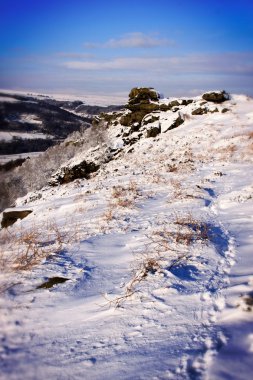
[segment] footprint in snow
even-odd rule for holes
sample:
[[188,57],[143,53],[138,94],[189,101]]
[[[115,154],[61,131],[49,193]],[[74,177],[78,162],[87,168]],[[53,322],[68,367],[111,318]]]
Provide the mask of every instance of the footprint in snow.
[[88,359],[87,359],[83,361],[83,365],[86,367],[91,367],[96,364],[96,359],[94,358],[90,358]]

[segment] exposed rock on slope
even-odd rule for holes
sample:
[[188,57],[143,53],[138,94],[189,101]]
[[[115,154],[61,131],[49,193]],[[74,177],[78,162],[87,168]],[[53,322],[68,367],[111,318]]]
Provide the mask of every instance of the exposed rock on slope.
[[32,214],[32,210],[22,209],[21,210],[15,209],[11,209],[9,210],[5,210],[3,213],[2,221],[1,222],[1,226],[2,228],[6,228],[12,225],[19,219],[23,219],[29,215],[31,212]]
[[59,184],[63,184],[68,183],[81,178],[89,179],[92,173],[97,172],[101,165],[109,161],[110,159],[110,151],[107,147],[103,146],[103,147],[97,146],[99,147],[92,148],[86,153],[68,161],[66,164],[61,167],[54,173],[49,182],[49,185],[54,186]]
[[[96,128],[97,134],[101,134],[105,133],[108,135],[107,142],[107,148],[102,150],[98,147],[83,154],[78,158],[78,162],[72,160],[61,167],[53,176],[50,181],[50,185],[55,185],[70,182],[78,178],[89,178],[91,173],[97,172],[103,164],[120,156],[121,152],[129,149],[128,145],[134,146],[139,139],[146,138],[154,138],[161,133],[165,133],[183,124],[185,120],[195,116],[205,115],[209,113],[220,112],[225,112],[218,103],[228,100],[229,96],[225,91],[207,93],[200,97],[193,99],[162,99],[157,91],[152,88],[134,88],[130,91],[128,103],[123,111],[107,113],[102,113],[97,117],[93,119],[93,127]],[[78,145],[78,141],[72,143]]]
[[126,108],[132,111],[121,117],[121,125],[129,126],[134,123],[138,123],[140,124],[144,116],[154,111],[159,109],[159,105],[158,100],[159,102],[160,97],[159,93],[152,88],[133,88],[130,92],[129,97],[129,101]]
[[202,95],[202,97],[204,100],[216,103],[221,103],[227,100],[229,100],[229,94],[224,91],[218,91],[216,92],[208,92]]

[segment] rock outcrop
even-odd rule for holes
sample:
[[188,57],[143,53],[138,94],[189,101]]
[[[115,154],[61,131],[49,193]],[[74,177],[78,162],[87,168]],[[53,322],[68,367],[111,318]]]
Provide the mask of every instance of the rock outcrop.
[[83,152],[78,159],[71,160],[61,167],[51,178],[49,184],[53,186],[70,182],[76,179],[84,178],[88,179],[101,168],[101,166],[111,160],[116,159],[125,151],[130,151],[132,145],[136,144],[141,138],[154,138],[169,131],[178,127],[191,117],[190,115],[203,115],[209,113],[226,111],[226,109],[218,105],[209,103],[220,103],[230,98],[226,91],[214,92],[209,92],[202,95],[202,99],[199,97],[195,99],[162,99],[157,91],[153,88],[144,87],[140,88],[134,87],[129,94],[129,100],[124,110],[107,114],[103,113],[93,119],[93,126],[95,134],[106,131],[106,139],[103,139],[105,147],[101,144],[85,153]]
[[29,215],[31,212],[32,214],[32,210],[27,210],[23,209],[21,210],[15,209],[11,209],[9,210],[5,210],[3,213],[3,215],[1,223],[1,227],[3,228],[7,228],[12,225],[19,219],[23,219]]
[[207,101],[217,103],[221,103],[227,100],[229,100],[229,94],[225,91],[218,91],[216,92],[208,92],[202,95],[202,98]]
[[99,165],[93,162],[89,162],[85,160],[84,160],[79,163],[75,165],[65,166],[63,167],[58,171],[54,174],[49,182],[49,185],[54,186],[58,185],[59,184],[63,184],[68,183],[81,178],[89,179],[91,174],[95,172],[99,169]]
[[51,177],[48,183],[51,186],[56,186],[60,184],[65,184],[73,181],[77,179],[83,179],[81,178],[89,179],[93,173],[97,172],[103,163],[109,162],[113,154],[110,148],[104,145],[96,147],[92,148],[86,153],[80,154],[80,156],[70,160],[65,164],[58,169]]
[[156,110],[159,110],[159,102],[160,97],[159,93],[155,89],[151,88],[133,88],[130,92],[129,97],[129,101],[126,107],[130,112],[122,116],[120,121],[122,125],[126,126],[130,126],[134,123],[138,123],[140,124],[144,116]]

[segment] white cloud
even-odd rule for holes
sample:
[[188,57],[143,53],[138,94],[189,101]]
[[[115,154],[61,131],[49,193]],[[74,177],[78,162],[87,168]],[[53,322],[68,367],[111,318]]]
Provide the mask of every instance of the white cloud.
[[136,32],[134,33],[129,33],[122,37],[118,39],[111,39],[107,42],[106,42],[104,46],[106,47],[113,48],[150,48],[162,46],[172,45],[174,42],[171,40],[163,38],[156,38],[145,34],[140,32]]
[[149,35],[139,32],[135,32],[126,34],[119,38],[111,39],[102,44],[89,42],[83,45],[87,48],[152,48],[162,46],[169,46],[174,45],[174,41],[164,38],[160,38]]
[[253,75],[253,53],[249,52],[250,53],[235,53],[213,54],[194,54],[182,56],[162,57],[122,57],[105,60],[75,60],[64,62],[62,65],[68,69],[92,71],[97,70],[125,70],[150,72],[162,72],[170,74],[196,74],[200,73],[209,74],[228,74]]
[[75,59],[82,59],[93,58],[94,56],[93,54],[87,53],[79,53],[63,52],[59,52],[55,54],[55,56],[60,58]]

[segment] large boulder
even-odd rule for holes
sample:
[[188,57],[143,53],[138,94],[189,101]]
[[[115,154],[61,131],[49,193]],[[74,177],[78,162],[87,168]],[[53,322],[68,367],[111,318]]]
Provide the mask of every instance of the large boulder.
[[160,97],[159,93],[155,89],[151,88],[133,88],[130,92],[129,97],[129,101],[126,107],[130,112],[124,114],[121,118],[120,123],[125,126],[130,126],[135,123],[139,123],[140,124],[144,116],[154,111],[159,110],[159,102]]
[[141,87],[143,88],[138,88],[136,87],[131,90],[129,94],[129,104],[133,104],[142,103],[153,101],[159,101],[160,97],[160,94],[153,88],[147,88]]
[[31,212],[32,214],[32,210],[22,209],[21,210],[15,209],[11,209],[9,210],[5,210],[3,213],[2,221],[1,222],[1,227],[3,228],[7,228],[12,225],[19,219],[23,219],[29,215]]
[[205,100],[211,102],[217,103],[221,103],[227,100],[229,100],[229,94],[224,91],[219,91],[215,92],[208,92],[203,94],[202,97]]

